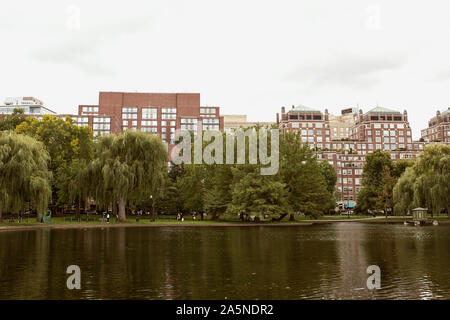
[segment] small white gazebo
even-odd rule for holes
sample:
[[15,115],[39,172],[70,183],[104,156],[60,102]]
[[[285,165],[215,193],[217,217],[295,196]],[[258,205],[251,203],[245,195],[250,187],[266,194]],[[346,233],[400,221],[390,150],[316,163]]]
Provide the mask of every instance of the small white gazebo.
[[420,207],[412,209],[413,216],[413,220],[416,221],[426,221],[427,219],[427,213],[428,209],[427,208],[423,208]]

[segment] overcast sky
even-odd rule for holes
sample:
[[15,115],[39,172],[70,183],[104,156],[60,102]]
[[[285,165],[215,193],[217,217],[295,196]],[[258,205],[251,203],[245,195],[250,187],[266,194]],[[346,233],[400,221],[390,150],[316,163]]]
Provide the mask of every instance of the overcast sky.
[[85,1],[77,0],[39,1],[5,0],[0,2],[0,99],[9,96],[34,96],[59,113],[76,113],[78,104],[98,104],[98,91],[179,92],[200,92],[202,105],[220,106],[222,114],[246,114],[251,121],[273,121],[281,106],[302,105],[338,113],[345,107],[359,106],[364,112],[377,105],[408,112],[415,139],[438,109],[445,110],[450,106],[450,6],[449,0],[417,1],[324,1],[234,1],[230,0],[180,1]]

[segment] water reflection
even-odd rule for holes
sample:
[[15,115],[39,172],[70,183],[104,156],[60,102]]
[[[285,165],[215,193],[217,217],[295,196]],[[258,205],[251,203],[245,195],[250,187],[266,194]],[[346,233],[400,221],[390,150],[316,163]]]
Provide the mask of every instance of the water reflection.
[[[429,299],[450,298],[449,261],[450,227],[406,227],[402,225],[383,225],[351,223],[339,223],[326,225],[295,227],[252,227],[116,228],[20,231],[0,233],[0,299],[7,299],[251,299]],[[73,264],[81,267],[82,290],[68,290],[66,286],[66,267]],[[374,264],[381,267],[381,290],[371,291],[366,288],[367,267]]]

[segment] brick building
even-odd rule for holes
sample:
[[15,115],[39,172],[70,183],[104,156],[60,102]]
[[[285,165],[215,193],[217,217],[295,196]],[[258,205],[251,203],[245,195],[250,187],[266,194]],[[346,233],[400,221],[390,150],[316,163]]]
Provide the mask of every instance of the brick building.
[[92,127],[95,134],[110,133],[117,134],[127,130],[140,130],[157,134],[167,143],[173,142],[174,132],[179,129],[186,129],[198,132],[205,129],[218,130],[223,130],[223,117],[220,116],[219,107],[206,107],[200,106],[200,93],[140,93],[118,92],[99,92],[99,105],[79,105],[78,114],[74,119],[78,125],[88,125]]
[[282,132],[289,131],[300,131],[302,142],[307,143],[314,148],[325,149],[330,147],[329,143],[331,139],[330,132],[329,116],[327,110],[325,110],[325,114],[318,110],[303,106],[293,106],[287,113],[285,107],[281,107],[281,117],[277,112],[277,124]]
[[421,130],[421,136],[424,141],[429,142],[450,142],[450,106],[448,109],[442,112],[438,111],[436,112],[436,116],[431,119],[428,123],[428,128]]
[[298,107],[293,106],[288,112],[282,106],[281,117],[277,113],[277,121],[279,128],[283,131],[300,131],[302,142],[307,143],[316,150],[318,161],[327,161],[334,166],[337,174],[337,182],[336,187],[341,195],[337,202],[341,208],[348,207],[355,207],[357,194],[362,187],[362,173],[366,155],[378,149],[389,152],[393,161],[401,159],[412,159],[421,153],[424,147],[425,142],[413,141],[406,111],[402,113],[395,110],[379,107],[374,108],[364,114],[361,110],[357,111],[352,108],[344,109],[339,116],[330,115],[326,109],[324,113],[318,110],[302,106]]

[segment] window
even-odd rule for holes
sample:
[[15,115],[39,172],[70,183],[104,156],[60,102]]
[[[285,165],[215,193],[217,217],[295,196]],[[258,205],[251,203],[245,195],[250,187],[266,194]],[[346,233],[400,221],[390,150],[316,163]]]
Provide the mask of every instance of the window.
[[176,119],[177,108],[162,108],[161,114],[162,112],[161,118],[164,119]]
[[193,130],[195,133],[197,130],[197,119],[195,118],[182,118],[181,121],[181,130]]
[[203,114],[214,114],[215,116],[216,112],[216,109],[214,108],[200,108],[200,113]]
[[136,107],[122,107],[122,119],[137,119],[138,108]]
[[149,108],[145,107],[147,108],[142,108],[142,119],[157,119],[158,109],[159,108]]
[[89,106],[85,107],[82,107],[82,111],[83,115],[85,113],[98,113],[98,107],[94,106]]
[[141,126],[157,126],[157,121],[155,120],[151,121],[147,120],[143,120],[142,122],[141,120]]
[[155,133],[157,132],[157,128],[155,127],[143,127],[142,126],[141,131],[146,132],[150,132]]

